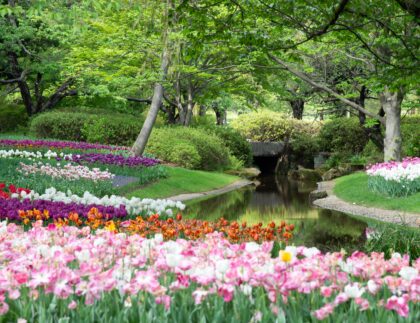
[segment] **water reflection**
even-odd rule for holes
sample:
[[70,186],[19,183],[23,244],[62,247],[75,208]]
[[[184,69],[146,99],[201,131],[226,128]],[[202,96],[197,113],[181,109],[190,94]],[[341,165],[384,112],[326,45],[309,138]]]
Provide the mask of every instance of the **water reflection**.
[[298,245],[303,244],[310,246],[316,246],[324,251],[339,250],[343,247],[347,249],[356,249],[365,242],[364,231],[367,226],[365,222],[355,219],[343,213],[322,209],[315,208],[310,204],[308,196],[311,191],[317,187],[315,182],[301,182],[289,180],[287,178],[271,176],[260,178],[261,184],[257,187],[248,187],[221,195],[204,199],[187,202],[187,208],[184,214],[188,217],[195,217],[208,220],[214,220],[223,217],[229,220],[245,221],[250,224],[261,222],[265,224],[273,220],[277,222],[282,220],[295,224],[295,231],[294,244]]

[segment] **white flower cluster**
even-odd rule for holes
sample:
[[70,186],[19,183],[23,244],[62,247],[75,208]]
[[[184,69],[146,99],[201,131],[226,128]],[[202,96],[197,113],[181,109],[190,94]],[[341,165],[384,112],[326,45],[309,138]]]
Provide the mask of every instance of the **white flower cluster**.
[[386,181],[394,181],[398,182],[405,181],[412,181],[416,180],[420,178],[420,163],[395,163],[390,167],[374,167],[366,171],[367,175],[372,176],[379,176],[383,177]]
[[64,154],[63,152],[59,153],[49,150],[45,153],[39,152],[40,151],[34,152],[28,151],[16,150],[10,149],[12,150],[0,150],[0,158],[14,158],[16,157],[30,159],[28,160],[35,159],[41,159],[45,158],[49,159],[54,158],[54,159],[58,157],[63,159],[65,158],[71,160],[72,160],[72,154]]
[[87,191],[82,196],[74,195],[70,190],[66,193],[59,191],[52,187],[45,190],[45,194],[40,194],[34,191],[32,191],[28,194],[24,192],[17,194],[13,194],[12,197],[17,198],[28,198],[34,200],[43,200],[63,202],[67,204],[74,203],[87,205],[92,204],[107,206],[119,207],[121,205],[125,206],[128,214],[134,216],[145,212],[147,215],[156,214],[165,214],[169,216],[173,215],[172,209],[185,210],[185,206],[182,202],[163,199],[142,199],[134,197],[130,199],[120,196],[112,195],[110,196],[106,195],[101,198],[97,197]]
[[38,162],[38,163],[27,165],[29,164],[20,163],[21,168],[17,170],[25,175],[37,173],[50,176],[54,178],[64,178],[70,180],[86,179],[97,180],[108,180],[112,179],[115,175],[107,171],[102,171],[98,168],[94,168],[90,169],[88,167],[79,165],[75,166],[76,165],[67,164],[62,167],[59,163],[57,166],[53,166],[47,163]]

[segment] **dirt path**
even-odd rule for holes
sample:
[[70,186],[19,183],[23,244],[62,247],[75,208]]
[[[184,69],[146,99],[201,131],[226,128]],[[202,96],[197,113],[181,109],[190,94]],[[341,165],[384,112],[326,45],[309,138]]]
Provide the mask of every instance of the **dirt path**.
[[367,207],[344,201],[333,194],[334,181],[318,182],[318,191],[327,191],[328,197],[315,200],[313,204],[322,208],[334,210],[354,215],[363,216],[387,222],[401,224],[405,224],[414,227],[420,227],[420,214],[394,210],[387,210],[374,207]]
[[253,182],[243,179],[232,183],[219,189],[204,192],[192,193],[187,193],[174,196],[165,198],[166,199],[168,199],[176,201],[184,201],[211,195],[217,195],[229,192],[252,184]]

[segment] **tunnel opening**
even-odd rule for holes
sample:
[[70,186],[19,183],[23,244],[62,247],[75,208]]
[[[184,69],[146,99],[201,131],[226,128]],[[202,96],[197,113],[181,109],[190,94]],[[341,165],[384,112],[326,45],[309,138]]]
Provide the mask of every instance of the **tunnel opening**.
[[262,174],[271,174],[275,173],[276,166],[278,161],[279,156],[254,156],[253,160],[256,167],[258,167]]

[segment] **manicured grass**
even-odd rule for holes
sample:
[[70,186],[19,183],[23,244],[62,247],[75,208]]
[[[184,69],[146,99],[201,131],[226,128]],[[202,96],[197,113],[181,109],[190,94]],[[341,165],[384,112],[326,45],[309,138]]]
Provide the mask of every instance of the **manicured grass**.
[[191,193],[202,192],[219,188],[227,185],[239,180],[239,177],[221,173],[190,170],[176,167],[167,167],[168,177],[157,182],[144,187],[128,194],[130,197],[134,196],[142,198],[164,198],[184,193]]
[[367,186],[368,176],[364,173],[357,173],[351,175],[345,176],[337,179],[334,189],[334,193],[340,198],[348,202],[356,203],[356,204],[392,210],[398,210],[404,212],[420,213],[420,192],[407,197],[393,198],[385,196],[369,191]]

